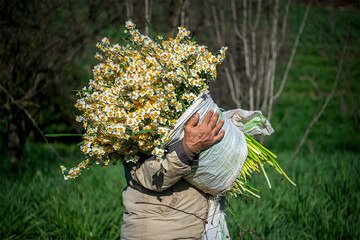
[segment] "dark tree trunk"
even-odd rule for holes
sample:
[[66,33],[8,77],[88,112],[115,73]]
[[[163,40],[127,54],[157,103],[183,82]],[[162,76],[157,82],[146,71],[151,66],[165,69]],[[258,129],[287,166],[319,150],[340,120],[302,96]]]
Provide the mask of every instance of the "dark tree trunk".
[[7,142],[9,153],[9,160],[10,166],[12,170],[18,170],[21,166],[23,162],[23,157],[24,137],[24,133],[22,124],[23,114],[14,106],[7,110],[9,110],[8,118],[7,133]]

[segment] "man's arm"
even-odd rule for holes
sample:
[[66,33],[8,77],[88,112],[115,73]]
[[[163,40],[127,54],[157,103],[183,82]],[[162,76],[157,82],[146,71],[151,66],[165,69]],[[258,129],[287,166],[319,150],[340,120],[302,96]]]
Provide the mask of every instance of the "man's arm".
[[212,110],[210,110],[199,125],[197,125],[199,120],[199,114],[196,114],[189,120],[184,129],[184,136],[183,140],[170,146],[164,160],[163,160],[161,164],[153,157],[148,159],[135,170],[134,179],[143,186],[148,189],[155,191],[163,191],[173,185],[182,177],[191,171],[191,166],[197,158],[200,151],[208,148],[223,138],[225,131],[223,130],[219,133],[220,130],[224,123],[222,119],[218,122],[219,113]]

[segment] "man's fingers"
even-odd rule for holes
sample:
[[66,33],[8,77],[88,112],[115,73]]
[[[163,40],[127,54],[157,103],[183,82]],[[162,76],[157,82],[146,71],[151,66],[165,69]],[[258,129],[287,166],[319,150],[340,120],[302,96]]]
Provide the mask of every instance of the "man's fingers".
[[215,126],[218,120],[219,116],[219,112],[215,112],[211,119],[209,123],[209,126],[213,129]]
[[219,121],[215,126],[212,131],[214,132],[212,133],[218,134],[218,133],[224,124],[224,120],[222,119],[219,120]]
[[197,113],[195,113],[188,121],[186,125],[187,126],[196,126],[199,120],[199,114]]
[[212,109],[208,111],[208,112],[202,121],[201,125],[202,124],[206,124],[206,126],[209,122],[212,116],[214,111]]
[[219,141],[223,138],[225,134],[225,130],[222,130],[221,132],[214,137],[214,143],[215,143]]

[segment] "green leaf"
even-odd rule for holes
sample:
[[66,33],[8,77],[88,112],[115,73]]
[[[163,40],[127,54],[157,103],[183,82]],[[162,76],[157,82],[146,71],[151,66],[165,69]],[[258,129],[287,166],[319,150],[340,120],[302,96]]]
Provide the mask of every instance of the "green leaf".
[[158,38],[158,36],[147,20],[145,17],[145,21],[147,25],[152,33],[155,39],[159,44],[162,49],[164,50],[164,48],[163,48],[161,40]]
[[122,38],[127,38],[128,36],[118,31],[114,30],[113,32],[118,35]]
[[72,90],[70,91],[77,92],[88,92],[92,93],[94,91],[92,90]]
[[126,40],[126,42],[134,48],[136,49],[136,45],[130,40]]
[[61,137],[76,136],[83,136],[83,134],[73,134],[63,133],[59,133],[57,134],[45,134],[46,137]]
[[132,133],[132,135],[135,135],[143,133],[151,132],[155,132],[156,131],[152,129],[148,129],[146,130],[142,130],[138,132]]
[[178,100],[181,104],[182,108],[182,112],[185,112],[186,110],[186,106],[182,100],[180,96],[178,99]]
[[248,187],[253,190],[259,192],[259,190],[253,187],[245,182],[241,180],[239,181],[241,181]]
[[193,36],[191,40],[193,42],[195,42],[195,33],[193,33]]
[[166,68],[165,68],[157,58],[156,56],[155,59],[157,62],[158,62],[165,72],[167,72]]

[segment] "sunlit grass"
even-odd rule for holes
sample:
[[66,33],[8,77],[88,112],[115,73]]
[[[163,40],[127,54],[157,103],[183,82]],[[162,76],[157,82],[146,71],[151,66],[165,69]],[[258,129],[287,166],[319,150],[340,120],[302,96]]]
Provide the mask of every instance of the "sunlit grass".
[[[289,174],[298,186],[294,187],[286,181],[281,181],[279,175],[274,171],[267,170],[269,177],[272,181],[273,188],[269,189],[263,176],[259,175],[252,178],[251,184],[261,189],[261,199],[247,201],[239,199],[231,199],[230,204],[237,212],[241,226],[241,230],[230,212],[227,213],[227,220],[232,236],[244,235],[244,239],[258,238],[263,239],[359,239],[360,235],[360,195],[357,190],[360,186],[360,181],[357,170],[360,166],[360,154],[348,152],[338,152],[334,153],[321,153],[299,156],[294,163]],[[291,154],[284,153],[279,156],[285,164]],[[251,233],[246,233],[249,228]],[[251,234],[254,229],[255,233]]]
[[[64,181],[59,167],[60,163],[49,149],[41,145],[28,144],[26,148],[26,167],[30,170],[18,173],[7,172],[6,166],[3,166],[2,172],[5,176],[1,178],[0,209],[0,239],[119,239],[123,208],[122,201],[122,191],[126,185],[122,165],[112,166],[106,169],[96,167],[84,172],[82,176],[74,181]],[[70,151],[62,153],[70,155]],[[81,160],[77,158],[73,162]]]
[[[360,154],[349,152],[302,154],[295,161],[288,173],[291,178],[296,182],[297,187],[292,186],[287,180],[281,181],[280,175],[274,169],[266,168],[273,188],[269,189],[263,175],[257,174],[251,177],[250,184],[260,189],[261,199],[244,200],[240,198],[230,198],[231,207],[236,211],[237,219],[227,210],[227,221],[231,234],[234,238],[242,236],[247,239],[358,239],[360,235],[360,195],[358,191],[360,184],[358,172],[360,165]],[[43,159],[27,157],[26,161],[35,170],[17,174],[6,173],[6,164],[1,169],[3,176],[0,181],[1,192],[0,197],[0,239],[118,239],[120,235],[120,229],[123,209],[122,202],[122,190],[126,186],[122,165],[110,166],[105,169],[95,166],[74,181],[64,181],[58,166],[60,163],[46,147],[36,144],[28,144],[26,150],[37,156],[36,152],[40,153],[49,160],[49,164],[42,164]],[[279,153],[278,163],[285,168],[291,156],[292,152]]]

